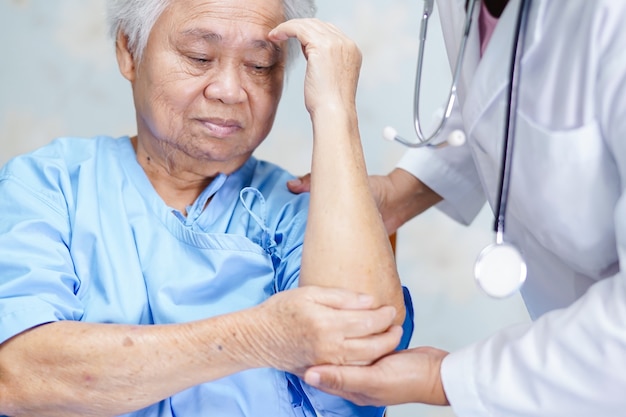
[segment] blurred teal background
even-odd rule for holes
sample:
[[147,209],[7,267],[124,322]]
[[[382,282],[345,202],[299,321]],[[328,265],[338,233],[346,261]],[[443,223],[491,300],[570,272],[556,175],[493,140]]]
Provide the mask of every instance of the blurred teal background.
[[[136,130],[130,86],[117,70],[112,41],[106,35],[104,0],[0,0],[1,53],[0,77],[0,165],[16,154],[32,150],[59,136],[80,136],[133,134]],[[486,208],[470,227],[459,226],[433,209],[402,227],[398,234],[397,262],[402,279],[412,291],[416,315],[416,328],[411,345],[432,345],[451,350],[485,337],[502,326],[529,320],[519,296],[497,302],[477,291],[472,276],[473,261],[482,248],[493,239],[491,213]],[[358,97],[359,121],[369,171],[373,174],[384,174],[391,170],[404,150],[400,145],[383,141],[381,132],[386,125],[392,125],[405,137],[412,137],[413,84],[422,2],[403,0],[318,0],[319,18],[332,22],[358,43],[364,56]],[[310,168],[311,136],[310,118],[304,108],[303,89],[304,60],[301,56],[289,77],[274,129],[257,153],[258,157],[279,163],[295,174],[305,174]],[[437,19],[435,15],[430,24],[423,91],[422,116],[426,121],[446,97],[450,76]],[[453,417],[451,409],[410,404],[390,407],[388,417]]]

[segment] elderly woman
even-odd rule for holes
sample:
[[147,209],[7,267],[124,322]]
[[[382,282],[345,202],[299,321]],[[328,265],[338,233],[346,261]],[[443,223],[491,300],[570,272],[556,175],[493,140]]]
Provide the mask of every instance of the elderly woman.
[[[412,323],[388,241],[368,185],[357,126],[355,94],[360,63],[359,49],[333,27],[309,18],[315,8],[310,0],[122,0],[109,3],[120,71],[132,84],[138,129],[135,137],[62,138],[35,152],[13,159],[0,174],[0,415],[71,416],[130,415],[141,416],[380,416],[383,408],[361,407],[309,387],[300,378],[308,367],[318,364],[368,364],[398,347],[406,347]],[[314,134],[311,196],[292,195],[284,185],[292,176],[272,164],[256,160],[251,154],[271,130],[282,89],[286,63],[301,46],[308,61],[304,99],[311,116]],[[358,254],[376,252],[378,256],[365,259]]]

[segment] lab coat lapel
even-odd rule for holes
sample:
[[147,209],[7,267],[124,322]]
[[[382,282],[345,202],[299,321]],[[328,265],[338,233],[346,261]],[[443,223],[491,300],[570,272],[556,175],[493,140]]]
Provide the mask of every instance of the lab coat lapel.
[[[505,93],[509,82],[510,62],[517,18],[521,0],[511,0],[500,18],[484,54],[484,63],[480,59],[480,54],[478,22],[478,15],[479,11],[477,6],[474,24],[470,36],[471,42],[468,46],[466,59],[467,63],[462,75],[463,84],[468,86],[466,100],[463,100],[463,116],[468,136],[471,136],[476,125],[488,108],[496,99]],[[540,36],[536,22],[540,17],[544,6],[542,1],[534,0],[526,36],[523,64],[532,58],[532,52],[539,40]],[[502,132],[494,132],[495,136],[500,137]],[[499,65],[492,65],[495,61]]]
[[[469,86],[466,99],[463,103],[463,117],[467,133],[470,137],[476,125],[487,109],[499,95],[504,93],[509,80],[509,66],[515,21],[520,0],[512,0],[501,16],[483,56],[484,61],[480,61],[480,54],[478,20],[479,10],[475,10],[475,23],[471,33],[472,43],[472,48],[468,50],[468,61],[473,58],[476,62],[472,67],[468,66],[463,73],[463,83]],[[501,137],[500,132],[497,132],[496,136]],[[492,65],[495,61],[498,65]]]

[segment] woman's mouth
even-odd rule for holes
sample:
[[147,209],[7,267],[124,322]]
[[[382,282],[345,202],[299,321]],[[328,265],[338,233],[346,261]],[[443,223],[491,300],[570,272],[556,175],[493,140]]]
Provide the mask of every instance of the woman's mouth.
[[242,129],[242,127],[240,123],[234,120],[221,119],[217,118],[211,118],[209,119],[202,119],[198,120],[205,126],[205,128],[209,131],[210,135],[216,138],[223,139],[231,136]]

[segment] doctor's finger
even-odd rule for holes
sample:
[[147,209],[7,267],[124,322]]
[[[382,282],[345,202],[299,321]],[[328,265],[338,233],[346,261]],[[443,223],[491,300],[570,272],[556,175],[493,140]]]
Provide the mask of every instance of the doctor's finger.
[[291,180],[287,182],[287,186],[290,191],[295,194],[298,194],[306,192],[310,192],[310,173],[296,179]]
[[377,401],[369,394],[379,390],[379,380],[376,376],[376,369],[371,367],[357,366],[347,366],[323,365],[313,367],[307,370],[304,376],[304,380],[307,384],[330,394],[339,396],[347,399],[359,405],[379,405]]

